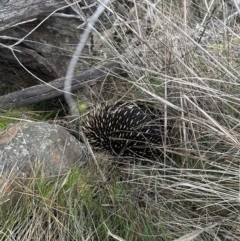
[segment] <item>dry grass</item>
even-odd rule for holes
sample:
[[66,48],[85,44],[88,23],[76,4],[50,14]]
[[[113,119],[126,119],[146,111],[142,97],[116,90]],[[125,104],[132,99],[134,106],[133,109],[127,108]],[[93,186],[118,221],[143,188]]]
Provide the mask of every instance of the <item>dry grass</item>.
[[131,1],[138,6],[127,16],[118,15],[114,24],[115,38],[102,33],[101,51],[107,59],[115,59],[125,66],[129,73],[127,78],[121,77],[117,79],[103,81],[100,93],[95,97],[95,101],[103,101],[111,99],[139,100],[148,101],[164,109],[166,124],[173,126],[174,134],[174,141],[165,147],[165,158],[159,162],[146,165],[125,165],[117,168],[113,159],[109,158],[100,164],[101,171],[107,181],[103,182],[97,168],[92,164],[85,170],[75,170],[53,184],[33,181],[22,194],[14,208],[1,211],[6,220],[1,222],[1,240],[171,240],[238,240],[240,236],[239,220],[240,210],[240,145],[239,108],[240,102],[239,65],[238,61],[240,36],[239,24],[232,19],[228,24],[222,12],[208,13],[205,8],[201,8],[202,16],[201,20],[194,17],[193,10],[181,1],[159,1],[155,5],[147,1]]

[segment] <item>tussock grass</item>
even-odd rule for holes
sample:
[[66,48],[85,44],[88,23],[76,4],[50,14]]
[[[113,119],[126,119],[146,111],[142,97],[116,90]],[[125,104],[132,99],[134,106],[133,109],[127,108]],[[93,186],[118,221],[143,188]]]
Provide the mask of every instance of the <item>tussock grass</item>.
[[109,179],[105,182],[101,182],[96,167],[92,165],[81,170],[75,169],[53,182],[48,182],[40,178],[31,179],[26,186],[22,187],[22,192],[18,191],[18,198],[15,198],[15,204],[9,207],[9,203],[2,204],[1,212],[1,216],[6,218],[0,220],[1,229],[0,240],[104,240],[112,240],[111,237],[115,235],[122,236],[129,240],[138,240],[144,234],[146,240],[152,240],[156,232],[159,228],[149,224],[146,219],[146,205],[142,197],[141,190],[138,190],[135,184],[121,181],[124,174],[120,174],[117,168],[114,166],[109,174],[109,163],[105,162],[101,166],[103,173]]
[[[238,22],[227,22],[227,13],[207,11],[204,5],[199,7],[202,16],[198,19],[191,8],[177,1],[159,1],[155,4],[147,1],[130,1],[129,8],[136,5],[129,15],[117,15],[111,35],[104,33],[94,33],[104,37],[98,43],[104,59],[114,59],[127,68],[128,76],[102,82],[100,90],[95,96],[95,101],[117,100],[121,99],[146,101],[164,110],[165,125],[172,125],[173,130],[171,134],[172,142],[165,146],[163,160],[145,165],[133,164],[119,165],[120,160],[108,159],[104,161],[99,160],[101,173],[107,181],[103,181],[94,162],[84,169],[73,170],[53,183],[47,183],[42,180],[34,180],[23,190],[16,205],[1,210],[1,240],[154,240],[209,240],[238,240],[240,236],[239,222],[240,208],[240,146],[239,107],[240,103],[239,64],[238,60],[240,35]],[[6,201],[2,206],[7,205]]]

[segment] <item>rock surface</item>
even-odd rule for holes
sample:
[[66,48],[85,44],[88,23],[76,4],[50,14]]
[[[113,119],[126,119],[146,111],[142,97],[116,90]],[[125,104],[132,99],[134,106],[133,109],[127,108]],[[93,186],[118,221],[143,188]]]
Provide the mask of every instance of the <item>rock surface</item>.
[[32,177],[36,169],[40,176],[46,178],[55,177],[65,173],[73,167],[77,165],[82,165],[88,161],[89,157],[86,147],[74,137],[67,132],[64,128],[57,125],[51,125],[47,123],[23,122],[11,126],[6,130],[0,134],[0,191],[2,191],[10,188],[16,177],[24,179],[27,178]]

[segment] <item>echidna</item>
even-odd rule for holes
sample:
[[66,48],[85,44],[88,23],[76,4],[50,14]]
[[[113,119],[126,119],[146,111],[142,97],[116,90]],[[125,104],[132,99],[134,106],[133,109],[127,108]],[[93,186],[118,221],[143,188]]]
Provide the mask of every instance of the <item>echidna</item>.
[[92,112],[87,115],[86,119],[83,123],[82,128],[85,135],[88,140],[89,144],[98,149],[105,150],[114,155],[141,157],[152,158],[152,157],[156,158],[162,154],[161,148],[163,141],[163,126],[164,122],[155,114],[160,112],[152,107],[148,107],[144,104],[126,103],[118,102],[114,104],[103,104],[96,107]]

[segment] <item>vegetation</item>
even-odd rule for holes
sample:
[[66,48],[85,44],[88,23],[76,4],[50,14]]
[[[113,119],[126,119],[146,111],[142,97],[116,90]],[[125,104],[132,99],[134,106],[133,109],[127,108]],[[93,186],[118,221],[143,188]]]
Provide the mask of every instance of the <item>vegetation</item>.
[[100,101],[125,99],[147,101],[164,110],[165,124],[173,127],[172,142],[164,147],[164,157],[158,162],[153,163],[149,160],[144,160],[147,164],[135,163],[129,160],[105,156],[101,158],[96,154],[97,162],[93,161],[84,168],[77,168],[51,182],[47,182],[40,176],[30,179],[24,186],[18,179],[18,188],[11,195],[18,194],[11,206],[6,191],[2,190],[1,199],[0,240],[90,240],[94,241],[127,240],[159,240],[170,241],[195,240],[200,241],[223,240],[238,240],[240,236],[239,222],[240,210],[240,192],[239,188],[240,174],[240,133],[239,119],[240,93],[239,55],[240,25],[235,18],[226,18],[232,14],[224,8],[217,8],[220,1],[213,1],[212,8],[207,10],[205,5],[187,7],[184,1],[172,1],[164,0],[155,5],[149,1],[133,1],[128,18],[117,18],[114,28],[115,36],[102,37],[101,50],[108,59],[117,59],[128,71],[128,76],[104,81],[95,100]]
[[11,124],[16,123],[20,121],[44,121],[55,115],[56,117],[56,110],[48,110],[48,111],[41,109],[42,108],[36,105],[33,105],[26,108],[19,108],[13,109],[6,111],[2,111],[2,113],[0,113],[0,131],[4,130],[5,129]]

